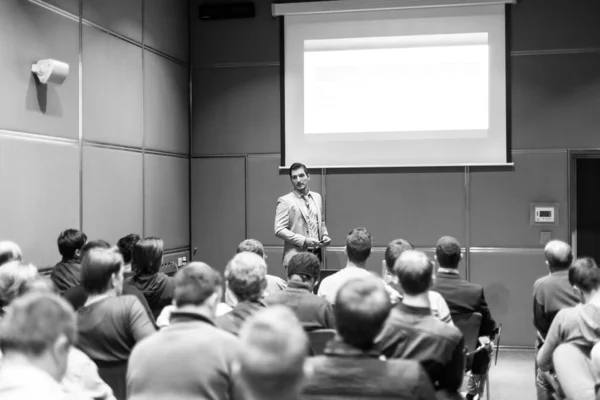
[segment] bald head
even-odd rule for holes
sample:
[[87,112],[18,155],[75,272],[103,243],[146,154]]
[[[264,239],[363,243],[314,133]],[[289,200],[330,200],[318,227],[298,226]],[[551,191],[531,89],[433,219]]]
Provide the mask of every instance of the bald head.
[[571,246],[563,241],[557,240],[551,240],[545,247],[544,252],[546,260],[550,268],[554,270],[564,269],[568,268],[571,264],[573,260],[573,256]]
[[396,262],[394,269],[398,277],[400,283],[403,289],[406,294],[415,296],[427,292],[432,284],[433,265],[425,253],[415,250],[405,250],[400,256]]
[[242,252],[235,255],[229,262],[226,268],[225,277],[229,288],[239,301],[254,301],[261,298],[267,284],[266,278],[267,268],[265,260],[261,257],[254,253],[248,252]]
[[247,320],[240,332],[241,350],[239,365],[241,379],[254,399],[275,399],[294,398],[300,387],[304,374],[304,363],[308,349],[308,341],[305,333],[295,314],[289,308],[282,306],[272,306],[257,313]]

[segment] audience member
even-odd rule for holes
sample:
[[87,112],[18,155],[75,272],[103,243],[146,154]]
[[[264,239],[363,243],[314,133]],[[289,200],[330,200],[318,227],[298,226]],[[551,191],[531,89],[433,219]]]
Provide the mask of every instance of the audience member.
[[126,278],[132,275],[132,269],[131,264],[132,260],[132,256],[134,245],[142,238],[137,234],[132,233],[119,239],[117,243],[117,246],[120,252],[123,257],[124,263],[124,274]]
[[267,305],[280,304],[287,306],[293,310],[303,326],[305,330],[326,329],[335,329],[335,320],[331,304],[325,299],[313,294],[313,289],[319,278],[321,266],[317,256],[311,253],[305,252],[294,254],[289,262],[287,269],[288,279],[288,285],[286,290],[271,295],[264,300]]
[[[96,364],[84,353],[75,347],[71,346],[69,351],[66,372],[62,379],[61,384],[65,392],[71,394],[97,400],[114,400],[114,396],[111,388],[100,378]],[[56,294],[57,290],[54,284],[49,278],[38,275],[24,282],[19,289],[19,297],[23,296],[29,293],[52,294]]]
[[428,376],[417,361],[407,360],[398,360],[384,361],[379,358],[380,353],[373,342],[381,331],[390,312],[390,300],[382,281],[374,276],[350,279],[338,290],[336,297],[335,315],[337,320],[338,336],[327,344],[324,355],[310,359],[308,370],[312,372],[307,380],[304,390],[305,398],[316,398],[321,399],[327,396],[334,398],[367,398],[371,399],[386,398],[435,399],[435,393]]
[[305,361],[308,349],[308,345],[306,335],[292,311],[285,307],[276,305],[258,312],[248,319],[240,332],[241,348],[240,356],[235,368],[243,387],[247,400],[295,400],[300,399],[300,394],[304,380]]
[[265,307],[265,303],[262,301],[263,293],[267,285],[266,278],[266,272],[267,268],[264,259],[254,253],[246,252],[242,252],[237,254],[231,259],[226,267],[225,274],[226,284],[238,301],[235,307],[228,313],[217,318],[216,322],[218,326],[236,335],[238,335],[240,329],[245,320],[259,310]]
[[98,366],[100,375],[106,383],[110,385],[117,399],[124,399],[126,395],[125,375],[128,361],[131,351],[136,343],[155,332],[155,328],[140,302],[133,296],[120,296],[123,285],[123,260],[121,255],[109,249],[93,249],[86,253],[82,261],[82,284],[88,295],[85,305],[77,311],[78,319],[79,340],[78,347],[86,353]]
[[15,243],[11,241],[0,241],[0,266],[5,263],[11,261],[22,261],[22,253],[20,247]]
[[145,238],[135,243],[133,248],[132,261],[133,276],[127,279],[125,283],[130,284],[142,292],[148,303],[155,319],[157,318],[164,307],[172,303],[175,285],[173,280],[174,279],[159,271],[162,263],[163,249],[163,240],[156,238]]
[[87,240],[87,236],[81,231],[74,229],[68,229],[60,233],[57,242],[58,248],[62,258],[61,262],[57,263],[52,271],[50,276],[61,294],[70,288],[80,284],[81,267],[80,263],[81,257],[81,250]]
[[[384,263],[387,274],[390,278],[386,281],[392,288],[398,292],[401,297],[402,294],[402,289],[398,281],[397,275],[394,271],[394,266],[397,260],[405,250],[414,250],[414,246],[406,240],[399,238],[389,243],[386,249],[383,263]],[[441,320],[451,325],[454,325],[447,303],[439,293],[429,289],[428,293],[432,314]]]
[[[88,296],[82,284],[71,288],[66,291],[63,296],[73,307],[76,312],[78,310],[86,303]],[[142,293],[136,288],[128,284],[124,283],[122,289],[122,295],[133,295],[138,299],[148,314],[152,321],[154,321],[154,317],[146,299]],[[110,249],[111,247],[109,243],[103,240],[94,240],[86,243],[81,250],[81,254],[82,258],[89,251],[93,249]]]
[[[443,296],[449,307],[452,316],[461,314],[480,313],[482,317],[479,334],[480,337],[486,337],[483,341],[489,342],[489,338],[493,338],[496,325],[487,304],[482,286],[462,279],[458,270],[458,266],[462,257],[460,244],[456,238],[445,236],[438,240],[436,247],[436,257],[439,267],[435,283],[433,289]],[[491,345],[487,347],[488,351],[480,351],[475,354],[472,361],[471,374],[468,385],[466,400],[472,400],[478,393],[480,398],[483,394],[485,382],[484,378],[489,368]]]
[[239,340],[229,333],[217,328],[214,324],[216,308],[222,295],[222,281],[220,275],[205,263],[193,262],[179,270],[175,277],[175,297],[176,309],[171,312],[171,325],[137,345],[133,351],[129,362],[127,382],[130,400],[161,399],[189,399],[222,400],[240,398],[236,385],[236,381],[232,376],[232,365],[239,352]]
[[11,261],[0,266],[0,317],[1,319],[6,307],[19,295],[19,287],[28,280],[36,276],[38,272],[35,266],[23,263],[20,261]]
[[15,300],[7,310],[6,316],[0,324],[0,347],[3,357],[0,367],[0,399],[6,400],[42,399],[47,400],[63,400],[68,398],[60,384],[67,368],[67,362],[70,349],[76,338],[76,325],[75,316],[70,306],[56,294],[29,294]]
[[[428,292],[432,284],[433,276],[433,264],[423,252],[412,250],[405,250],[396,262],[394,269],[404,294],[403,299],[392,310],[380,336],[377,341],[383,354],[389,358],[410,359],[420,361],[427,371],[436,389],[443,389],[452,394],[457,393],[462,383],[464,371],[464,342],[461,332],[455,327],[441,321],[432,315]],[[337,321],[339,327],[341,321]]]
[[[561,344],[569,344],[573,345],[587,356],[588,360],[585,364],[579,363],[574,359],[569,361],[569,368],[563,368],[565,375],[559,379],[565,393],[574,392],[580,393],[577,399],[594,396],[593,380],[588,388],[572,387],[576,377],[591,369],[589,355],[594,345],[600,341],[600,270],[592,258],[583,258],[575,261],[568,271],[568,280],[578,294],[583,305],[564,308],[557,313],[547,334],[546,339],[537,356],[537,366],[542,371],[553,369],[552,357],[555,350]],[[538,394],[538,398],[552,398],[551,393],[546,390],[547,397]],[[587,396],[582,395],[587,391]]]

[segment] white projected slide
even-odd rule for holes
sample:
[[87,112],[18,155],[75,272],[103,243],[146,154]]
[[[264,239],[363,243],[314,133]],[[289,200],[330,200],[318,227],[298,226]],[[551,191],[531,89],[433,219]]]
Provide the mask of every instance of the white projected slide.
[[418,139],[419,132],[453,136],[452,131],[460,137],[486,136],[490,118],[490,59],[487,33],[460,34],[308,40],[304,40],[304,134],[323,134],[405,132]]

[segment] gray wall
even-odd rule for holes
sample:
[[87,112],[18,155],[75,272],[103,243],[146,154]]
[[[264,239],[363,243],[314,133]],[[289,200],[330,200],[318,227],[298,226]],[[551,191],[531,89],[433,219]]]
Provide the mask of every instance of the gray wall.
[[[56,246],[56,238],[62,229],[81,228],[91,239],[102,238],[114,243],[120,237],[132,232],[164,238],[167,250],[189,249],[189,2],[185,0],[82,0],[52,0],[47,2],[19,0],[2,0],[0,4],[0,36],[2,88],[0,92],[0,181],[3,185],[0,200],[0,239],[12,239],[23,247],[25,259],[39,266],[54,265],[60,258]],[[31,62],[51,57],[70,64],[70,73],[63,85],[38,86],[30,70]]]
[[[533,341],[531,287],[536,278],[546,273],[540,240],[540,227],[529,227],[529,202],[556,202],[560,204],[560,225],[548,229],[554,238],[569,240],[568,161],[571,149],[599,148],[600,104],[600,30],[596,16],[600,14],[600,3],[595,0],[522,0],[510,10],[511,51],[512,156],[515,168],[374,171],[316,174],[312,175],[311,188],[325,193],[327,220],[334,244],[327,252],[327,266],[336,268],[344,265],[343,246],[346,232],[358,225],[364,225],[373,233],[376,247],[369,269],[380,271],[384,245],[396,237],[405,237],[424,249],[431,249],[440,235],[455,235],[465,247],[469,279],[483,285],[494,316],[504,324],[503,343],[529,347]],[[191,28],[193,79],[192,146],[192,246],[199,250],[195,257],[222,269],[239,241],[252,236],[268,245],[270,273],[282,275],[280,264],[282,242],[273,236],[272,228],[277,197],[291,190],[287,176],[278,173],[280,145],[280,54],[279,21],[270,16],[270,0],[257,0],[256,19],[203,22],[197,19],[197,1],[192,1]]]

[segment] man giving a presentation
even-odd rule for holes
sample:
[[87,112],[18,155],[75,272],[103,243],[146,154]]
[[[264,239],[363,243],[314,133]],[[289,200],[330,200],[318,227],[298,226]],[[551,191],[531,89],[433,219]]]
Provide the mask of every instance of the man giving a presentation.
[[331,243],[323,216],[323,203],[320,194],[310,191],[308,186],[310,179],[310,175],[306,166],[300,163],[293,163],[288,171],[293,188],[292,192],[278,198],[276,211],[274,231],[276,236],[284,241],[284,257],[290,250],[309,251],[316,255],[322,261],[321,248]]

